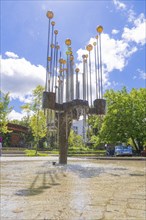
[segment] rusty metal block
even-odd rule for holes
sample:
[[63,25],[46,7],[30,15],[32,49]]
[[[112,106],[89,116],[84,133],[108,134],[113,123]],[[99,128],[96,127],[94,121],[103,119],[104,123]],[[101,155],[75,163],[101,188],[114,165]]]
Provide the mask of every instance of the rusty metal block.
[[106,100],[104,99],[98,99],[94,100],[94,107],[96,110],[96,114],[100,115],[104,115],[106,112]]
[[43,92],[43,96],[42,107],[45,108],[46,108],[50,109],[55,110],[56,95],[55,93],[51,92],[45,92],[47,91]]

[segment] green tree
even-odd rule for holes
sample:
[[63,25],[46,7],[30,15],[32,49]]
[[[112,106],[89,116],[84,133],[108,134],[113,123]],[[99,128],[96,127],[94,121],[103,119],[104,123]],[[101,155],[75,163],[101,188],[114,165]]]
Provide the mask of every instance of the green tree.
[[1,134],[5,134],[9,132],[10,132],[7,127],[8,119],[8,114],[12,111],[12,107],[9,107],[10,100],[9,93],[3,94],[0,90],[0,132]]
[[[42,109],[42,96],[44,89],[45,88],[39,85],[32,91],[32,101],[31,103],[27,103],[21,107],[23,110],[27,112],[27,116],[25,118],[25,122],[30,126],[36,145],[36,155],[37,153],[39,142],[40,139],[46,136],[47,129],[46,124],[46,117],[43,112]],[[31,114],[32,116],[29,115]]]
[[95,115],[91,115],[88,119],[89,129],[89,133],[88,131],[89,135],[87,135],[91,138],[90,139],[91,144],[95,147],[93,148],[98,148],[98,146],[100,146],[102,141],[99,137],[100,132],[101,128],[104,118],[104,116],[98,115],[99,116]]
[[82,136],[78,135],[74,132],[75,131],[71,129],[70,134],[68,140],[69,150],[80,150],[84,148],[85,146],[84,145]]
[[40,138],[41,139],[46,136],[47,129],[46,124],[46,118],[43,111],[41,110],[40,110],[36,113],[38,114],[35,114],[31,117],[30,122],[30,126],[32,130],[33,135],[35,139],[36,145],[36,153],[37,155],[38,146]]
[[146,89],[142,88],[138,90],[134,89],[129,93],[127,92],[126,88],[124,88],[120,91],[116,92],[112,90],[108,90],[105,94],[105,96],[107,103],[107,113],[104,119],[101,130],[100,135],[100,139],[106,143],[128,142],[129,137],[133,142],[133,146],[134,145],[137,151],[141,151],[146,140],[146,124],[145,122],[146,118],[145,114],[146,104],[145,99],[146,101]]

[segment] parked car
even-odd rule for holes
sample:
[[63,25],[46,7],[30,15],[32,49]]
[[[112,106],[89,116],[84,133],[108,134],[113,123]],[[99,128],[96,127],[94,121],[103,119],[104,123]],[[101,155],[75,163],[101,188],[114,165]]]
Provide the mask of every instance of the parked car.
[[115,146],[115,151],[114,155],[117,156],[132,156],[133,152],[132,151],[132,147],[130,146],[125,146],[119,145],[121,146]]

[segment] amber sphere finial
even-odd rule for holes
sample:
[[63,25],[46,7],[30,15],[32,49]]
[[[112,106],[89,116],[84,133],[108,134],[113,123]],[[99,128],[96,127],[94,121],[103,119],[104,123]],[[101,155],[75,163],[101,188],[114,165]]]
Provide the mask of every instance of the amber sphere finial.
[[103,32],[103,27],[101,25],[96,28],[96,29],[99,34]]
[[48,11],[46,15],[49,19],[51,19],[55,16],[54,15],[52,11]]
[[71,40],[70,39],[66,39],[65,44],[68,46],[72,45],[71,44]]
[[76,68],[75,71],[77,73],[81,70],[78,68]]
[[90,44],[86,46],[87,51],[89,51],[90,52],[93,48],[94,47]]

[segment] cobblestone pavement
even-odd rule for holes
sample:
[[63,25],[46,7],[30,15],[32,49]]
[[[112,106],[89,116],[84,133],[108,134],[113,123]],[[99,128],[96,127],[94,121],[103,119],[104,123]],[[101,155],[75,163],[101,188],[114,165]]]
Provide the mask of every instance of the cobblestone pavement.
[[53,166],[52,163],[55,159],[50,157],[36,158],[21,157],[17,158],[8,158],[1,157],[1,220],[24,220],[22,219],[31,220],[100,220],[146,220],[146,161],[109,161],[81,159],[69,159],[68,165],[63,166],[57,165]]

